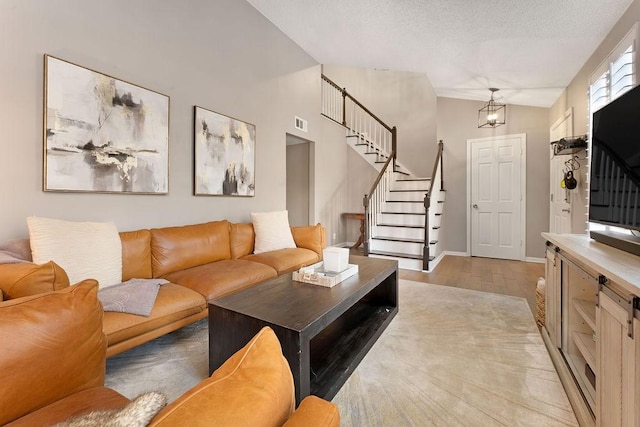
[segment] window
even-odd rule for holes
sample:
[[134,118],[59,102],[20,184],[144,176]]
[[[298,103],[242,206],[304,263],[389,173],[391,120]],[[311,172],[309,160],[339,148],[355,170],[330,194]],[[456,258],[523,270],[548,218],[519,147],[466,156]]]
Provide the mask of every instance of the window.
[[[596,69],[592,74],[589,83],[589,127],[591,130],[591,122],[593,113],[635,86],[636,82],[635,44],[637,36],[637,30],[638,24],[635,24],[627,34],[609,55]],[[588,230],[601,230],[608,228],[621,231],[625,230],[594,223],[588,223]]]
[[635,86],[635,44],[637,29],[637,23],[602,63],[596,69],[592,74],[590,79],[589,96],[589,108],[590,116],[598,109],[607,104]]

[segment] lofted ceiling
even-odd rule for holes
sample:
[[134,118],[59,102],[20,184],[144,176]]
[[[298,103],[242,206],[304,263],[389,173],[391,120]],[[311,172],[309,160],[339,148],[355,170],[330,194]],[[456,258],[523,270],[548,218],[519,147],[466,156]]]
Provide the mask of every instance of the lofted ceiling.
[[487,101],[490,96],[489,87],[499,88],[496,98],[510,104],[550,107],[630,5],[633,0],[247,0],[253,6],[319,63],[324,64],[425,73],[438,96]]

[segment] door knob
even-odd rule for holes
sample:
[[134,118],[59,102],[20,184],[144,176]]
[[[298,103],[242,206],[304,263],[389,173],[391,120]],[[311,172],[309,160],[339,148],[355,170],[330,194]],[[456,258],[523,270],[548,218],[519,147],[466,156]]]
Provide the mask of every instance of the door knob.
[[473,204],[472,207],[476,209],[478,209],[478,205],[477,204]]
[[562,212],[565,212],[570,213],[570,209],[562,209]]

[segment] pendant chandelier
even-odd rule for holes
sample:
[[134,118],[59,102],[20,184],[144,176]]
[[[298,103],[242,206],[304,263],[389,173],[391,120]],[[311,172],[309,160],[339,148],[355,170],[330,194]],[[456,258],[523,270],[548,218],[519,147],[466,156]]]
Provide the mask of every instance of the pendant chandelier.
[[500,89],[494,88],[488,88],[491,92],[491,99],[478,111],[478,128],[490,127],[494,128],[505,124],[506,110],[506,104],[499,103],[494,100],[494,93]]

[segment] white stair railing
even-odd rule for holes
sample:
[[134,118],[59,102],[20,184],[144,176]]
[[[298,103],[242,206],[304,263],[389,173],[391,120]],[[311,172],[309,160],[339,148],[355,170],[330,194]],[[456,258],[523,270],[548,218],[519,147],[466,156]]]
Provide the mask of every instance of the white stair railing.
[[390,187],[392,173],[396,170],[397,136],[397,129],[386,124],[345,90],[322,74],[321,84],[322,102],[322,115],[344,126],[347,130],[347,137],[358,137],[359,143],[367,144],[367,151],[376,153],[379,159],[386,160],[369,192],[364,196],[363,203],[365,214],[364,247],[364,255],[368,256],[372,233],[375,232],[377,221],[386,200],[387,191]]
[[[347,130],[347,137],[357,137],[361,143],[367,144],[369,150],[377,153],[384,161],[396,151],[395,127],[390,127],[343,89],[322,74],[321,86],[322,98],[322,115],[344,126]],[[393,166],[395,170],[395,158]]]

